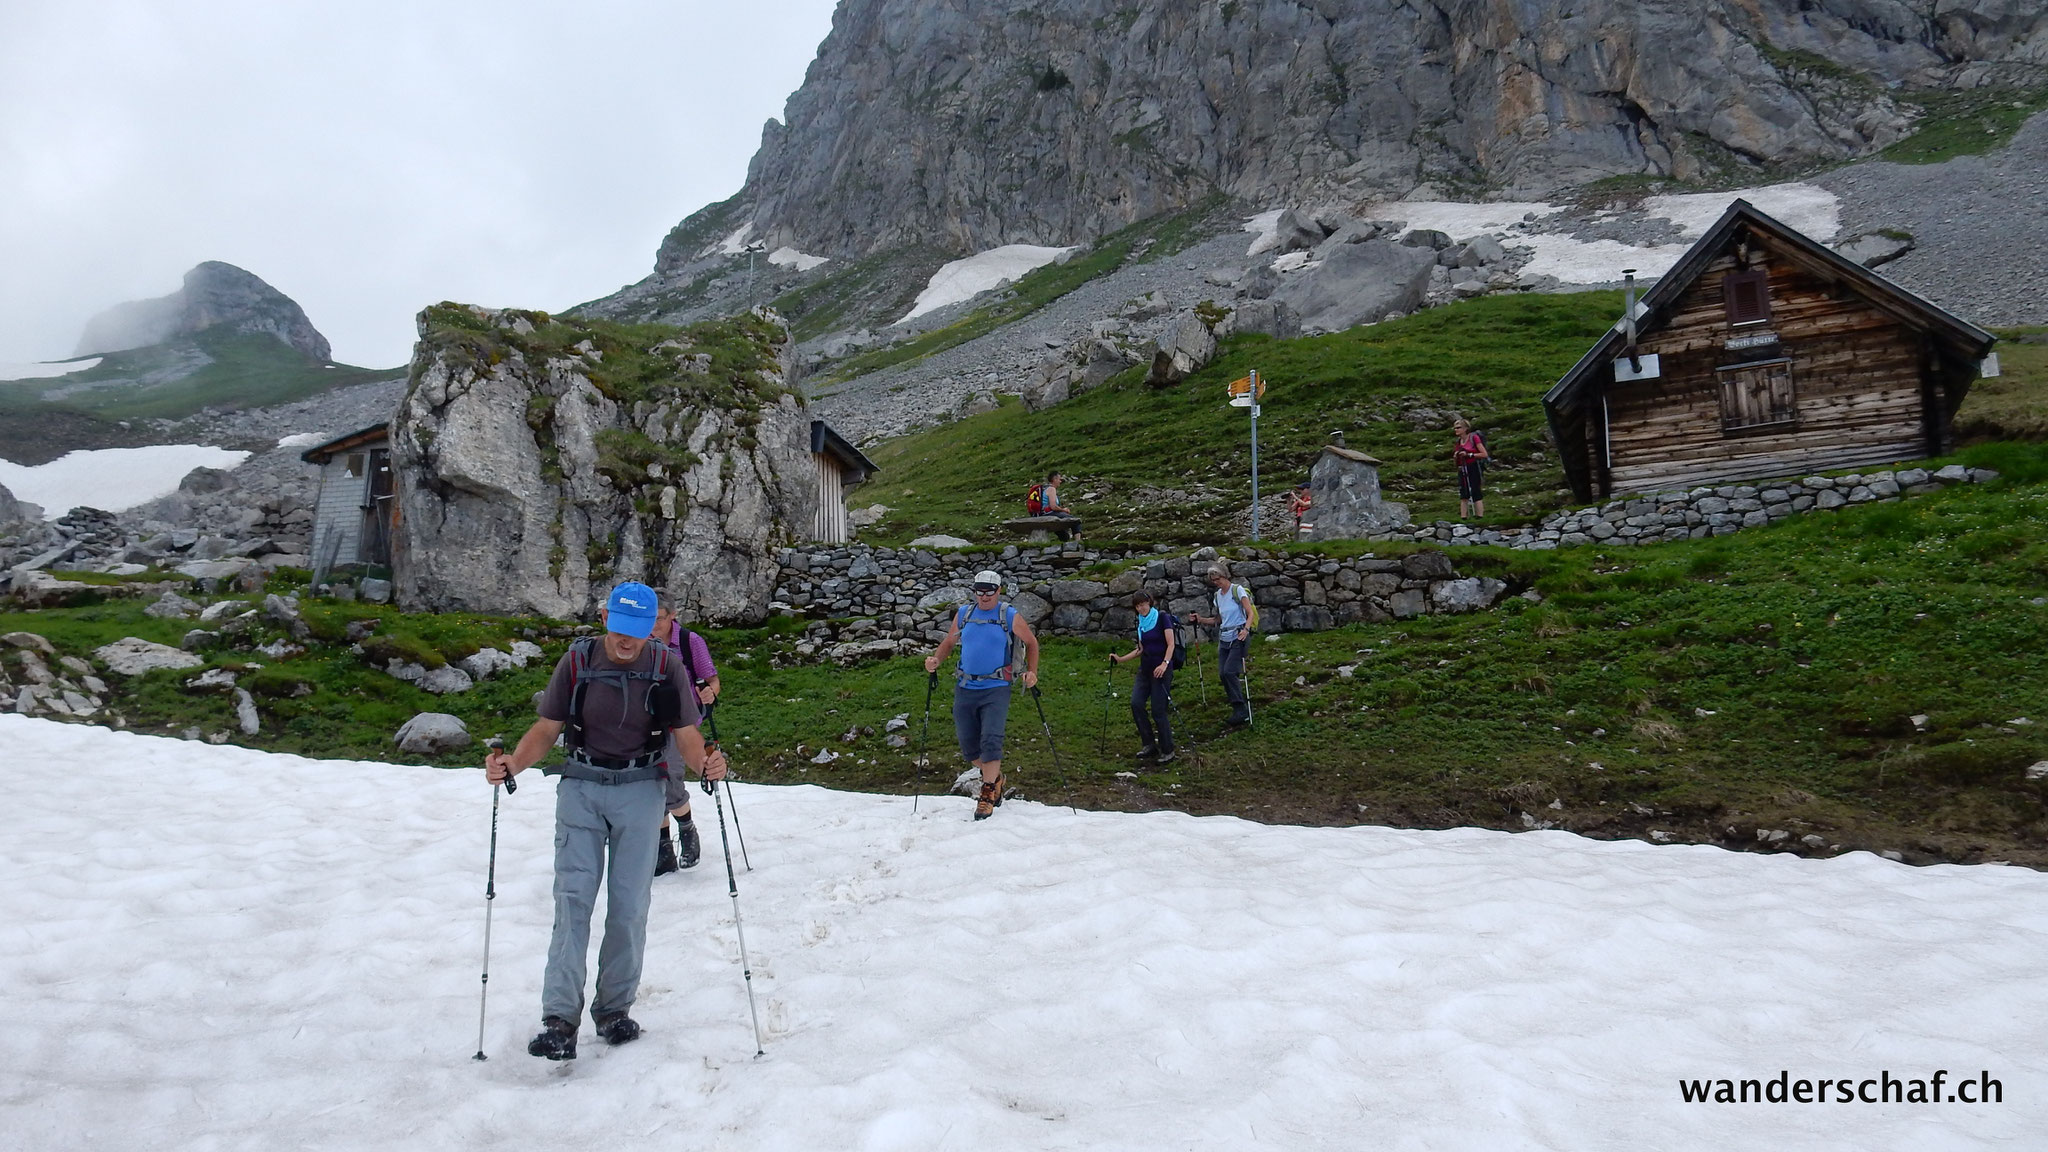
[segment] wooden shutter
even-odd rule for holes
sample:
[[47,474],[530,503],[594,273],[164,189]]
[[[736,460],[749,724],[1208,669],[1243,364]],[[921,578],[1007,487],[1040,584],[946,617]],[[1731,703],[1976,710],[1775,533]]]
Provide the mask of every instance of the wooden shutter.
[[1797,415],[1790,359],[1780,359],[1726,367],[1717,370],[1720,383],[1723,429],[1728,432],[1758,427],[1796,423]]
[[1771,314],[1768,290],[1768,272],[1758,268],[1757,270],[1730,273],[1723,277],[1724,299],[1728,321],[1732,325],[1767,322]]

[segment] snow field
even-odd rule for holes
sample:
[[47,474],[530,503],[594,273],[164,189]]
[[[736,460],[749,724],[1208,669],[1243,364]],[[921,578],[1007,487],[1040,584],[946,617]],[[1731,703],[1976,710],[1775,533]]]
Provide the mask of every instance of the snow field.
[[0,485],[9,489],[18,499],[42,505],[47,519],[55,519],[81,505],[112,512],[123,511],[176,491],[182,478],[197,467],[233,469],[249,456],[248,452],[201,445],[153,445],[149,446],[74,451],[45,464],[27,467],[0,459]]
[[945,264],[934,273],[908,313],[894,323],[901,324],[933,310],[970,299],[974,296],[1009,283],[1038,268],[1058,261],[1074,248],[1014,244],[1002,246]]
[[0,382],[53,378],[77,372],[85,371],[97,366],[105,358],[101,357],[92,357],[87,359],[57,362],[0,363]]
[[[0,1139],[23,1148],[582,1148],[645,1137],[683,1149],[1575,1149],[2020,1147],[2041,1130],[2048,878],[2019,868],[1903,868],[1863,854],[1825,861],[1531,834],[1269,827],[1227,818],[1086,813],[1014,800],[977,825],[964,798],[897,798],[742,785],[736,790],[756,869],[738,880],[770,1055],[755,1062],[712,806],[699,796],[704,864],[657,882],[635,1044],[610,1051],[584,1027],[582,1060],[565,1066],[527,1058],[550,919],[551,782],[532,772],[502,805],[487,1063],[473,1063],[490,795],[477,772],[323,762],[0,715],[0,773],[13,807],[0,858],[0,968],[14,1026],[1,1031]],[[2002,1079],[2003,1105],[1705,1105],[1680,1103],[1679,1077],[1924,1076],[1939,1067]],[[1018,784],[1035,788],[1041,767],[1015,763]]]

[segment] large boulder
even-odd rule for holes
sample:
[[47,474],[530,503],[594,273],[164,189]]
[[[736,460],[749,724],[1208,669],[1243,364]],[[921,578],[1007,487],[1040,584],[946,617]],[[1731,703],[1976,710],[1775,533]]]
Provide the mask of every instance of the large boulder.
[[715,625],[764,619],[779,569],[775,553],[810,525],[818,499],[808,413],[787,382],[792,343],[780,319],[766,310],[654,336],[607,326],[581,326],[539,314],[444,304],[423,311],[408,389],[392,425],[393,463],[398,475],[396,599],[407,610],[588,617],[619,580],[639,580],[675,591],[681,615]]
[[117,674],[133,676],[164,668],[179,669],[201,666],[206,662],[200,657],[180,649],[133,637],[127,637],[95,649],[94,656]]
[[1158,341],[1146,383],[1155,387],[1164,387],[1181,382],[1205,365],[1215,356],[1217,340],[1208,322],[1197,312],[1192,310],[1179,318]]
[[410,754],[434,756],[468,747],[473,741],[462,719],[449,714],[428,712],[418,714],[406,722],[395,734],[394,741],[400,749]]
[[1299,318],[1303,332],[1333,332],[1380,320],[1395,311],[1410,312],[1421,306],[1437,263],[1434,249],[1376,240],[1342,246],[1319,264],[1285,277],[1272,299],[1286,303]]
[[4,485],[0,485],[0,527],[41,520],[42,510],[36,505],[19,501]]

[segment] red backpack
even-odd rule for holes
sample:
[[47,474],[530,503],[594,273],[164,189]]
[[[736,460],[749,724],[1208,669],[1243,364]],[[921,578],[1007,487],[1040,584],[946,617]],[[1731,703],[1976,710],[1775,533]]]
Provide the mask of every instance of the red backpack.
[[1036,516],[1042,515],[1044,510],[1043,499],[1044,484],[1036,482],[1027,489],[1026,507],[1029,515]]

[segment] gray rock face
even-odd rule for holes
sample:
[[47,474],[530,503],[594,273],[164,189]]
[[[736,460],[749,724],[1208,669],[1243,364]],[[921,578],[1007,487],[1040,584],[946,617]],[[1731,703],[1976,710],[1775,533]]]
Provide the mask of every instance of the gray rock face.
[[254,275],[227,263],[207,261],[187,272],[182,289],[165,297],[124,303],[101,313],[88,322],[75,354],[81,356],[148,346],[223,325],[239,332],[268,335],[296,349],[312,361],[327,362],[332,358],[328,340],[317,331],[298,304]]
[[1146,382],[1150,386],[1161,387],[1179,383],[1209,362],[1216,352],[1217,341],[1209,325],[1197,313],[1191,312],[1179,319],[1158,344]]
[[27,509],[36,509],[35,518],[40,519],[40,510],[34,505],[20,503],[4,485],[0,485],[0,527],[28,521],[32,518]]
[[453,715],[440,713],[419,713],[402,725],[393,738],[401,750],[414,755],[436,755],[469,747],[472,739],[463,721]]
[[[715,624],[759,621],[765,613],[778,569],[773,552],[810,524],[817,500],[807,412],[785,385],[787,332],[771,313],[721,322],[649,348],[613,350],[618,357],[652,354],[677,365],[671,377],[614,381],[604,373],[604,349],[587,340],[571,350],[523,339],[538,315],[447,306],[424,312],[409,387],[393,425],[394,467],[410,480],[401,485],[396,599],[409,610],[460,610],[573,617],[591,615],[615,582],[632,578],[673,590],[682,616]],[[698,337],[719,350],[715,358],[695,350]]]
[[1434,249],[1376,240],[1342,246],[1320,265],[1286,276],[1272,298],[1288,305],[1300,319],[1301,330],[1332,332],[1379,320],[1392,312],[1410,312],[1421,306],[1437,261]]
[[[786,242],[812,254],[845,255],[923,244],[964,252],[1013,242],[1072,243],[1221,192],[1252,203],[1277,204],[1322,185],[1396,197],[1428,184],[1473,182],[1528,195],[1610,174],[1688,177],[1702,174],[1704,149],[1788,163],[1847,158],[1885,146],[1908,125],[1883,86],[1949,83],[1981,60],[2002,68],[2041,63],[2048,11],[2016,0],[1954,0],[1913,6],[1896,0],[1592,0],[1503,5],[1457,0],[1128,5],[1109,0],[997,0],[967,7],[948,0],[847,0],[784,116],[767,124],[741,195],[700,212],[720,235],[747,221],[771,249]],[[706,242],[692,218],[663,246],[660,268],[687,263]],[[1791,53],[1810,53],[1858,76],[1848,81]]]

